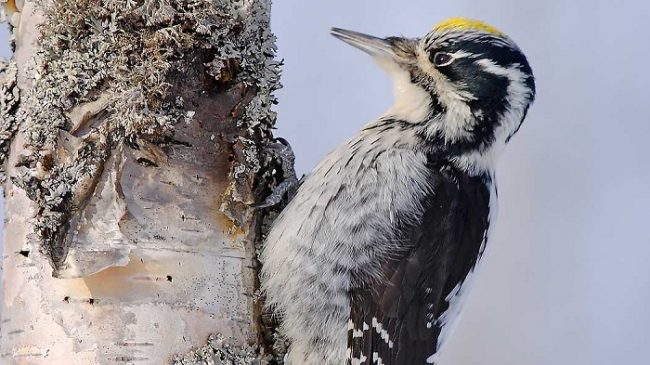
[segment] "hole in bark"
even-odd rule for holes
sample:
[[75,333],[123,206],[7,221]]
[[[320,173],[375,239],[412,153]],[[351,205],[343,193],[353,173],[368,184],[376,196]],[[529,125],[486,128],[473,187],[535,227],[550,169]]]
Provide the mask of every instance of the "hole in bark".
[[19,254],[27,258],[28,256],[29,258],[30,251],[28,250],[23,250],[19,251]]
[[136,162],[139,164],[146,167],[158,167],[158,165],[154,162],[146,158],[141,157],[136,160]]
[[172,282],[173,280],[172,276],[171,275],[167,275],[167,277],[166,275],[167,281]]
[[69,296],[65,296],[63,299],[64,302],[68,303],[70,302],[70,298]]
[[89,297],[88,302],[90,305],[94,305],[95,301],[95,300],[94,298],[90,298]]
[[181,145],[187,147],[192,147],[192,144],[188,142],[184,141],[182,141],[171,138],[169,141],[172,144],[177,145]]

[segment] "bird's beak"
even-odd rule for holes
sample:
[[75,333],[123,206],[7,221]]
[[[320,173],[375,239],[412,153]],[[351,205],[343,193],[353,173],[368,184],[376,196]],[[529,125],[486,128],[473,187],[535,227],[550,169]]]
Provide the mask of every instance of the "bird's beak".
[[392,44],[389,40],[376,37],[353,31],[337,28],[332,28],[331,33],[333,36],[369,54],[375,58],[383,59],[387,58],[396,61],[397,56]]

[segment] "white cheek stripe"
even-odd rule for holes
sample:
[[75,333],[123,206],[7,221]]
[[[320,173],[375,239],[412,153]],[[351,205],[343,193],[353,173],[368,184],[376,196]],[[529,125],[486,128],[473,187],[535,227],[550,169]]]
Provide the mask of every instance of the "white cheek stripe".
[[472,174],[494,171],[500,155],[505,147],[506,141],[519,127],[522,121],[527,104],[528,106],[532,91],[525,83],[528,76],[519,69],[517,64],[507,68],[502,67],[488,59],[480,59],[474,62],[479,65],[487,72],[497,75],[507,77],[509,81],[507,91],[506,102],[508,106],[505,112],[499,120],[500,124],[494,131],[494,142],[485,149],[471,152],[454,159],[454,161],[458,167]]

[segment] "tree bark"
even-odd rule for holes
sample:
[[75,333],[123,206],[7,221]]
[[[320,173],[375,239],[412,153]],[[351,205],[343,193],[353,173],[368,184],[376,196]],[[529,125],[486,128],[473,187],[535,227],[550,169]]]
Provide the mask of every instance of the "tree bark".
[[275,160],[263,148],[272,139],[274,91],[279,85],[274,40],[269,28],[270,0],[53,0],[45,2],[10,0],[6,8],[13,27],[15,52],[13,60],[0,65],[0,160],[4,167],[5,217],[3,267],[4,296],[0,332],[0,363],[5,364],[195,364],[264,362],[257,295],[256,244],[261,235],[262,213],[251,208],[281,176],[274,169]]

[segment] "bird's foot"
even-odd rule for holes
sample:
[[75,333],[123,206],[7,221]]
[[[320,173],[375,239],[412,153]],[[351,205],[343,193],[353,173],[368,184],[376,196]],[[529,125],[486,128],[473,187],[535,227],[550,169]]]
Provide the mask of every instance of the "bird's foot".
[[276,138],[274,141],[266,146],[267,151],[275,158],[280,161],[280,167],[283,179],[273,190],[271,194],[267,196],[264,202],[253,204],[252,207],[260,209],[276,206],[282,202],[285,195],[289,202],[296,193],[299,183],[294,169],[295,159],[294,153],[288,141],[283,138]]

